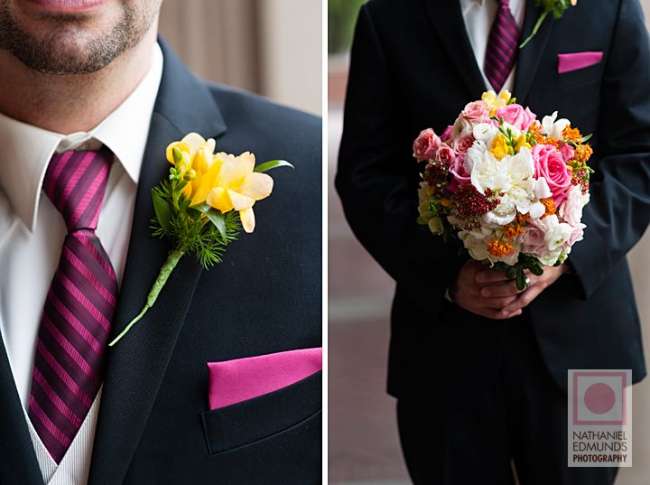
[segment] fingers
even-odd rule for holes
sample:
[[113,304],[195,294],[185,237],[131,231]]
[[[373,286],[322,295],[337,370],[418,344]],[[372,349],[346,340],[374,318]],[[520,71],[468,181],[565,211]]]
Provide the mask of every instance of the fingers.
[[501,310],[505,308],[516,301],[519,295],[514,296],[503,297],[493,298],[481,298],[480,303],[479,301],[480,306],[498,310]]
[[506,272],[495,270],[483,270],[476,273],[475,280],[476,283],[482,286],[483,285],[502,282],[509,281],[509,279],[505,273]]
[[491,298],[506,297],[515,296],[520,293],[516,287],[516,281],[508,280],[507,282],[500,284],[496,284],[492,286],[488,286],[484,287],[480,290],[480,295],[485,298]]
[[529,305],[544,289],[544,285],[538,284],[530,287],[522,293],[520,295],[516,300],[504,308],[503,311],[510,312],[514,312],[522,309]]

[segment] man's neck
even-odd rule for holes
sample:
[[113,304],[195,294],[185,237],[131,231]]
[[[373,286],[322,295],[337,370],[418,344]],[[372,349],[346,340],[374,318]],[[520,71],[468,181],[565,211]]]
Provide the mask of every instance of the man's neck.
[[6,51],[0,49],[0,112],[19,121],[51,131],[63,134],[68,134],[81,131],[89,131],[96,126],[121,104],[133,91],[149,70],[151,64],[152,50],[156,41],[156,24],[150,30],[137,45],[125,52],[104,68],[92,74],[76,75],[54,75],[40,73],[30,69]]

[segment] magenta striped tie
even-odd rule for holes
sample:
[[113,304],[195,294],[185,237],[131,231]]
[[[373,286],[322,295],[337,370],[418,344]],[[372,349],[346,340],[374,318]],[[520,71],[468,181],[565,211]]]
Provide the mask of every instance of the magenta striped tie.
[[43,188],[48,197],[63,216],[67,229],[59,264],[47,295],[38,333],[28,410],[33,426],[54,460],[59,463],[79,429],[102,383],[106,347],[117,298],[117,280],[111,263],[95,232],[113,157],[110,151],[103,149],[99,151],[66,151],[53,157],[47,170]]
[[518,50],[518,46],[521,33],[518,25],[510,9],[509,0],[498,0],[498,7],[496,16],[490,31],[485,58],[484,71],[487,78],[494,89],[498,93],[502,89],[510,73],[514,67],[516,62]]

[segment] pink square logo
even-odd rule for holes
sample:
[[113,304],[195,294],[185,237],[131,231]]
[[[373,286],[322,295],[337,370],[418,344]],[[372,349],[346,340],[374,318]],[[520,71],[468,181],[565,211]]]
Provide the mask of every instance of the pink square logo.
[[622,426],[627,424],[628,416],[626,398],[626,388],[630,384],[628,372],[615,370],[595,370],[591,371],[585,370],[575,370],[571,377],[571,390],[573,418],[572,424],[576,426],[585,425],[607,425]]

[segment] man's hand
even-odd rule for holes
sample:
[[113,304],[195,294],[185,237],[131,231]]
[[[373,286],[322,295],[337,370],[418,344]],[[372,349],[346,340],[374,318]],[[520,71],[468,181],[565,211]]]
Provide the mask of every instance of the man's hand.
[[[518,311],[520,312],[547,288],[555,282],[563,274],[569,271],[568,264],[563,264],[559,266],[545,266],[542,275],[536,276],[531,273],[527,273],[529,284],[527,288],[519,294],[516,300],[506,306],[502,311],[510,314]],[[491,286],[484,287],[483,291],[491,293],[500,286],[507,285],[502,279],[501,282],[497,282],[495,286]],[[485,278],[489,281],[492,275],[482,275],[481,279]],[[504,276],[503,272],[497,272]]]
[[501,320],[521,315],[523,309],[564,273],[568,271],[568,265],[563,265],[556,267],[545,267],[542,275],[538,276],[527,274],[529,281],[529,287],[521,293],[517,290],[515,282],[507,277],[503,271],[491,269],[475,261],[468,261],[461,269],[454,286],[451,290],[451,296],[455,303],[465,310],[490,319]]
[[[508,306],[514,304],[518,296],[514,281],[508,280],[503,272],[489,269],[484,265],[475,261],[468,261],[460,270],[454,285],[450,290],[453,301],[462,308],[472,313],[491,319],[500,320],[522,314],[522,309],[512,312],[502,311]],[[500,283],[491,283],[487,281],[497,281]]]

